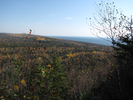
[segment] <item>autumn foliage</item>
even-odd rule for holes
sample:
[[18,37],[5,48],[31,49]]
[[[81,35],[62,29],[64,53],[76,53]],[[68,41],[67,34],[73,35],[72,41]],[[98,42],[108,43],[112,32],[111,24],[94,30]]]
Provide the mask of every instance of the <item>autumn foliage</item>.
[[20,99],[31,100],[63,100],[66,98],[69,100],[79,100],[81,95],[86,91],[94,92],[91,89],[98,87],[101,82],[106,82],[107,75],[115,66],[113,65],[112,48],[107,46],[100,45],[88,43],[79,42],[64,40],[53,38],[48,37],[44,37],[32,35],[31,31],[30,29],[29,35],[25,34],[0,34],[0,57],[1,55],[0,62],[0,98],[4,100],[16,99],[16,100]]

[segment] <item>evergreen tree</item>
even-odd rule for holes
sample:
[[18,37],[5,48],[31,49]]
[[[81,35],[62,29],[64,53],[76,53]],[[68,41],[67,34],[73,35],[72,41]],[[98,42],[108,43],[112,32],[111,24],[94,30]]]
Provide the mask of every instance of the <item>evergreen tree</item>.
[[61,65],[60,61],[56,55],[54,54],[51,64],[51,69],[50,67],[51,72],[50,70],[50,75],[49,79],[50,81],[48,85],[49,89],[47,90],[50,91],[51,95],[52,93],[51,99],[57,100],[62,99],[62,100],[67,99],[70,97],[69,94],[69,88],[70,90],[68,83],[67,85],[68,80],[67,82],[67,77],[65,73],[64,69]]
[[32,99],[37,99],[39,97],[40,100],[49,100],[47,99],[54,100],[69,100],[70,98],[69,93],[70,85],[68,83],[67,79],[67,75],[66,75],[64,70],[61,66],[60,60],[58,58],[54,53],[53,59],[52,57],[52,62],[50,64],[49,63],[47,67],[37,66],[34,68],[33,69],[31,72],[30,78],[29,83],[30,81],[29,89],[33,93],[29,93],[31,94],[27,96],[31,98]]
[[121,36],[119,37],[119,41],[115,41],[113,42],[114,46],[115,47],[113,47],[116,52],[117,55],[115,56],[117,59],[117,63],[118,61],[120,75],[121,89],[122,94],[120,95],[124,96],[122,97],[128,100],[129,99],[133,98],[132,96],[133,92],[132,93],[133,85],[132,87],[133,81],[132,82],[133,78],[133,38],[132,34],[133,34],[131,25],[133,24],[132,22],[132,18],[131,17],[130,27],[126,26],[126,28],[131,32],[125,35],[126,36]]

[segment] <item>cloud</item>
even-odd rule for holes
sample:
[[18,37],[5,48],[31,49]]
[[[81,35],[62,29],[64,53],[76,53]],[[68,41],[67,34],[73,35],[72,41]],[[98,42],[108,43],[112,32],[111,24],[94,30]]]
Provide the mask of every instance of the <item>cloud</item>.
[[73,19],[70,17],[65,17],[65,19]]

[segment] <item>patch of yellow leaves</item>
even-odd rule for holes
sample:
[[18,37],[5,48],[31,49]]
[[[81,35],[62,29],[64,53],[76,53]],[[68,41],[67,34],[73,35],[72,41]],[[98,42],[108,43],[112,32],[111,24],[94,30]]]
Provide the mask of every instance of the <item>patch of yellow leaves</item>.
[[14,90],[19,90],[19,87],[16,85],[14,85]]
[[49,65],[48,63],[47,67],[51,67],[50,63]]
[[26,84],[25,80],[21,80],[20,83],[25,86],[26,86]]
[[24,95],[23,98],[26,98],[26,95]]

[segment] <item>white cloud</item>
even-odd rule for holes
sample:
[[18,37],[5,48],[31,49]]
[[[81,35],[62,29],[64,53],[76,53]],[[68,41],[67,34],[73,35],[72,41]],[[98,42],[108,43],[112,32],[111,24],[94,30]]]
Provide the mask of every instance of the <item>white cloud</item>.
[[65,19],[73,19],[70,17],[65,17]]

